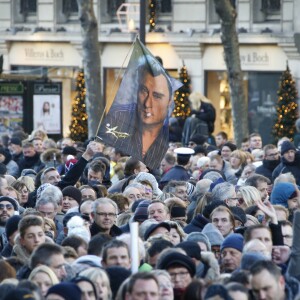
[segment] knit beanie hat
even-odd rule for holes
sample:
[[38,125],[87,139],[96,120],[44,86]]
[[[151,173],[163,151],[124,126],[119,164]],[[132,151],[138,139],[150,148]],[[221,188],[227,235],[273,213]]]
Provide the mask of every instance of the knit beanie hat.
[[0,164],[0,175],[5,175],[7,172],[7,168],[5,164],[1,163]]
[[18,230],[18,225],[21,218],[19,215],[15,215],[11,217],[7,220],[5,227],[5,230],[7,238],[9,238],[12,234]]
[[262,254],[263,253],[255,252],[250,252],[242,254],[241,263],[240,265],[242,270],[246,270],[250,271],[250,269],[254,263],[258,261],[262,261],[267,260],[267,257]]
[[48,289],[48,291],[46,297],[51,294],[56,294],[62,297],[66,300],[81,300],[81,295],[82,293],[80,289],[75,283],[71,282],[64,282],[54,285]]
[[211,244],[207,236],[202,232],[193,232],[189,234],[188,234],[186,238],[186,241],[201,242],[205,244],[207,248],[208,251],[211,251]]
[[170,213],[171,217],[171,218],[186,217],[186,208],[181,206],[172,206]]
[[15,289],[9,292],[3,299],[4,300],[35,300],[36,298],[33,293],[33,292],[26,288],[15,288]]
[[193,142],[198,145],[203,145],[207,140],[206,136],[199,134],[194,134],[191,138],[190,136],[189,142]]
[[245,211],[241,208],[237,206],[233,207],[230,207],[230,209],[234,216],[235,220],[237,220],[241,222],[243,227],[244,225],[247,221],[247,219]]
[[281,146],[281,155],[282,155],[287,152],[287,151],[292,150],[296,151],[296,149],[293,143],[289,141],[284,141]]
[[13,198],[6,196],[1,196],[0,199],[0,203],[4,201],[10,202],[13,206],[15,211],[17,211],[18,213],[19,207],[19,206],[16,200]]
[[65,146],[62,151],[62,154],[67,155],[71,155],[75,156],[77,155],[77,151],[75,147],[71,146]]
[[185,241],[178,244],[177,244],[175,248],[180,248],[184,250],[187,253],[188,257],[198,259],[196,260],[201,260],[201,249],[197,242],[189,241]]
[[297,196],[296,192],[296,188],[294,184],[287,182],[282,182],[275,184],[272,190],[270,200],[273,205],[281,205],[287,208],[288,206],[287,200],[288,202],[288,200]]
[[233,300],[233,299],[229,294],[229,293],[225,287],[223,285],[219,284],[213,284],[209,286],[206,292],[204,299],[215,299],[214,297],[220,296],[219,298],[223,299],[224,300]]
[[206,235],[212,247],[213,246],[218,246],[222,244],[224,240],[224,238],[220,232],[212,223],[209,223],[205,225],[202,231],[202,233]]
[[156,179],[151,173],[141,172],[140,173],[139,172],[133,182],[137,182],[139,183],[143,181],[148,181],[151,185],[153,190],[153,194],[157,196],[160,196],[162,193],[163,192],[159,189],[157,180]]
[[37,194],[37,199],[38,201],[41,196],[42,192],[48,188],[48,187],[53,186],[49,183],[45,183],[41,185],[40,186],[37,190],[36,196]]
[[193,183],[187,182],[186,181],[187,192],[188,196],[191,196],[195,189],[195,185],[191,184]]
[[82,199],[82,195],[80,190],[73,186],[69,186],[65,187],[62,191],[62,193],[64,197],[67,196],[72,198],[79,204],[80,204]]
[[127,269],[123,267],[117,266],[110,266],[105,269],[108,275],[112,292],[112,299],[115,299],[115,297],[119,288],[121,285],[131,274],[130,270]]
[[21,139],[20,139],[16,137],[12,137],[9,142],[9,144],[12,144],[20,146],[22,145]]
[[167,254],[158,262],[157,269],[162,269],[166,270],[170,267],[174,265],[179,265],[185,267],[193,278],[196,272],[196,267],[192,259],[186,255],[183,254],[179,252],[174,252]]
[[141,201],[135,210],[134,214],[133,221],[142,222],[148,219],[148,206],[149,206],[151,202],[147,200],[142,200],[144,201]]
[[241,252],[243,251],[244,239],[242,235],[241,234],[233,233],[229,235],[224,239],[224,240],[221,246],[221,252],[226,248],[232,248],[237,250]]

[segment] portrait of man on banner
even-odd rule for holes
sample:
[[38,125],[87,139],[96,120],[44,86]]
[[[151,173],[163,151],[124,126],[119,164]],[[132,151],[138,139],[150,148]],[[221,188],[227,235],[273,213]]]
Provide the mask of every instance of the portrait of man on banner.
[[97,135],[106,143],[116,148],[120,149],[127,154],[145,163],[149,168],[153,169],[158,168],[162,159],[168,148],[169,137],[168,122],[174,106],[173,97],[173,93],[183,84],[169,76],[162,66],[142,44],[137,40],[134,47],[129,63],[113,103],[108,113],[102,123]]

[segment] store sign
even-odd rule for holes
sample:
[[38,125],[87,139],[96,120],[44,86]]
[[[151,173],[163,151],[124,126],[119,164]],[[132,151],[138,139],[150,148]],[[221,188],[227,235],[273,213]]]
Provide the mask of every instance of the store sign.
[[32,42],[28,43],[25,42],[21,43],[13,43],[9,53],[9,60],[11,65],[22,65],[41,66],[39,65],[48,66],[72,66],[76,67],[81,66],[82,59],[78,52],[71,44],[65,43],[43,43],[39,42],[35,43]]
[[[287,56],[281,48],[277,46],[267,45],[250,46],[246,46],[242,45],[240,48],[240,56],[241,66],[242,70],[247,71],[267,71],[265,70],[273,71],[284,70],[286,67]],[[225,70],[226,68],[224,57],[224,48],[220,45],[215,45],[206,47],[203,56],[203,63],[204,69],[209,70]]]
[[0,94],[23,94],[24,88],[22,84],[20,83],[2,83],[0,86]]

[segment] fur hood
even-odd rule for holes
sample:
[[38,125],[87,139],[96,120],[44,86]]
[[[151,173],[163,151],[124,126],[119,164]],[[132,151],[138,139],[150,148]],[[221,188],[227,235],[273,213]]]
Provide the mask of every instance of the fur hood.
[[40,160],[41,158],[42,163],[46,164],[47,163],[53,161],[53,154],[56,154],[56,158],[57,164],[61,164],[62,162],[61,151],[59,149],[52,148],[45,150],[41,155]]
[[[28,263],[29,257],[30,257],[30,253],[25,249],[23,245],[21,245],[20,239],[20,235],[18,234],[15,239],[15,244],[13,248],[13,252],[12,253],[23,261],[25,264]],[[45,242],[48,243],[54,243],[52,239],[46,236]]]

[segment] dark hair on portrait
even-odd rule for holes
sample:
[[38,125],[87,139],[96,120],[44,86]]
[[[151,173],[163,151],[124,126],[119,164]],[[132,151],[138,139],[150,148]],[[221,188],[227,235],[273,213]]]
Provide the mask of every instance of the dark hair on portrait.
[[145,76],[145,73],[148,73],[155,77],[162,75],[166,78],[167,83],[169,92],[169,99],[171,99],[172,95],[172,85],[170,79],[170,78],[167,73],[163,68],[162,66],[156,59],[149,55],[145,55],[145,60],[138,68],[138,81]]

